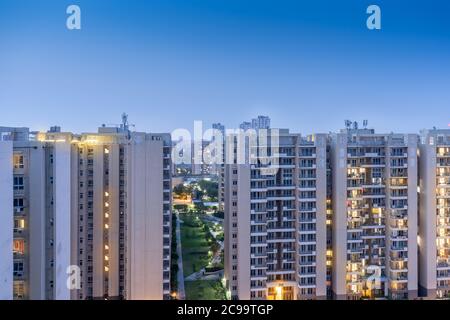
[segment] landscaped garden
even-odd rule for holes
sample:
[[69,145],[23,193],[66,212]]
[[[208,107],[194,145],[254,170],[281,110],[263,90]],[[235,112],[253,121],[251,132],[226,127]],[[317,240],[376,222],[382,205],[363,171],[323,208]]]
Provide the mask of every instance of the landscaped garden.
[[216,280],[197,280],[195,281],[186,281],[185,284],[186,295],[188,299],[195,300],[226,300],[226,293],[220,281]]

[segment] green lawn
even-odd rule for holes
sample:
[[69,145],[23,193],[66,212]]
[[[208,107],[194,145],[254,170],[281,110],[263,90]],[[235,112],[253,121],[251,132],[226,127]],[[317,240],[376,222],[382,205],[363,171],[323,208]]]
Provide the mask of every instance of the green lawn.
[[186,296],[188,300],[226,300],[226,294],[224,289],[220,281],[198,280],[196,281],[185,281]]
[[193,216],[187,215],[181,215],[180,219],[185,222],[181,224],[181,239],[182,249],[183,267],[184,277],[188,276],[204,267],[208,264],[208,256],[209,246],[205,238],[205,234],[201,227],[198,224]]

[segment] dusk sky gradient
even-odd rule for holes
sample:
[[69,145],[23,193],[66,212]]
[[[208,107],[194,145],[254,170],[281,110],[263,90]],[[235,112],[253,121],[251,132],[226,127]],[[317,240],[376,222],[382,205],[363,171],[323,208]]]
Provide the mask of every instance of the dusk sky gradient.
[[[45,130],[52,125],[60,125],[65,131],[95,131],[99,125],[120,123],[120,114],[125,111],[139,131],[169,132],[177,128],[192,129],[194,120],[203,120],[207,126],[220,121],[230,128],[259,114],[271,116],[273,127],[284,127],[303,133],[336,131],[344,126],[344,119],[358,120],[369,119],[369,126],[380,132],[417,132],[423,128],[446,128],[450,121],[450,0],[413,1],[399,0],[292,1],[202,0],[108,0],[50,0],[44,1],[0,0],[0,126],[28,126],[35,130]],[[380,5],[382,12],[382,30],[372,32],[366,28],[366,7],[371,4]],[[69,31],[66,27],[66,7],[71,4],[80,5],[82,13],[82,30]]]

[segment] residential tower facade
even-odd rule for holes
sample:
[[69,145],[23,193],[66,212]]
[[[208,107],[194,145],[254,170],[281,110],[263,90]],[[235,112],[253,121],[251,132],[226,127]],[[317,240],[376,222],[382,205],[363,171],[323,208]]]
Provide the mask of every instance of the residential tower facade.
[[[253,145],[240,135],[227,135],[227,144],[225,172],[225,275],[229,296],[233,299],[272,299],[276,300],[319,299],[326,298],[326,135],[314,135],[308,139],[284,129],[268,131],[269,140],[260,139]],[[249,160],[245,162],[239,161],[239,153]],[[240,146],[230,148],[229,145],[242,141]]]

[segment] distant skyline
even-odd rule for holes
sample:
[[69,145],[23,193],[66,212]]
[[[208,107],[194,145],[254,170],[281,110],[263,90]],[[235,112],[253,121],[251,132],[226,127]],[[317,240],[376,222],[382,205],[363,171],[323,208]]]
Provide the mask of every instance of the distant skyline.
[[[0,126],[27,126],[34,130],[46,130],[53,125],[60,125],[64,131],[85,132],[94,131],[102,124],[119,124],[122,112],[126,112],[138,131],[169,132],[177,128],[192,129],[194,120],[203,120],[207,129],[215,122],[221,122],[228,128],[237,128],[240,123],[260,115],[270,116],[273,127],[284,127],[303,133],[336,131],[344,127],[344,119],[360,121],[366,119],[377,132],[417,132],[424,128],[447,128],[450,121],[450,2],[444,0],[416,1],[363,1],[359,0],[333,1],[163,0],[141,1],[49,0],[45,1],[0,0]],[[366,27],[366,7],[371,4],[380,5],[382,12],[382,30],[370,32]],[[69,31],[66,27],[66,7],[71,4],[80,5],[82,12],[82,30]]]

